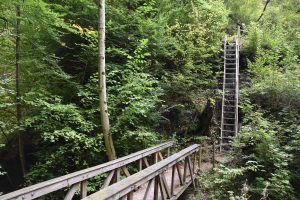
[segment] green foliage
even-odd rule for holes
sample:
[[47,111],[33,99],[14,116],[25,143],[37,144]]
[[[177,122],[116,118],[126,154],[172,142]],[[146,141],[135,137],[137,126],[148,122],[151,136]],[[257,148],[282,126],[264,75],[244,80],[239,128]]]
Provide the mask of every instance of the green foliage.
[[[300,177],[299,142],[300,85],[299,56],[300,49],[298,0],[281,1],[277,0],[271,1],[262,19],[256,22],[263,8],[262,0],[243,1],[199,0],[188,1],[158,0],[144,1],[121,0],[117,1],[107,1],[106,46],[108,102],[112,135],[117,148],[118,157],[149,147],[165,138],[174,138],[178,150],[192,141],[201,143],[205,138],[199,134],[192,139],[188,136],[193,133],[198,134],[201,114],[206,106],[208,99],[216,96],[222,62],[220,49],[226,27],[233,30],[238,20],[247,24],[243,37],[242,61],[250,72],[251,84],[242,91],[242,103],[243,121],[241,129],[241,135],[235,142],[237,151],[235,163],[230,166],[221,166],[205,179],[204,185],[211,198],[222,199],[270,198],[275,199],[290,198],[298,198]],[[17,158],[17,133],[22,133],[24,137],[28,171],[24,181],[22,176],[18,181],[28,185],[62,175],[107,161],[103,144],[99,115],[97,64],[98,35],[97,30],[97,6],[93,0],[37,0],[15,1],[1,0],[0,5],[0,100],[0,153],[9,154],[0,160],[1,164]],[[18,3],[21,7],[21,74],[22,118],[21,123],[17,126],[15,115],[15,26],[16,18],[15,7]],[[89,185],[89,191],[96,191],[98,182],[103,180],[103,176],[94,178]],[[54,194],[53,198],[61,199],[61,194]]]
[[[242,63],[250,73],[250,79],[241,92],[241,103],[242,123],[239,137],[234,141],[235,151],[235,159],[229,166],[219,166],[207,179],[205,187],[212,199],[299,199],[299,169],[295,166],[299,165],[299,118],[300,114],[299,105],[300,100],[299,67],[299,37],[295,35],[299,34],[298,22],[294,21],[300,17],[294,7],[295,1],[287,1],[283,3],[278,1],[271,1],[259,24],[255,19],[259,16],[257,11],[262,11],[261,1],[248,1],[239,7],[240,2],[228,0],[227,5],[232,11],[230,16],[233,21],[241,20],[247,24],[242,40],[243,47],[242,52]],[[249,162],[254,164],[255,169],[246,170]],[[248,10],[249,5],[254,5]]]
[[[87,167],[94,163],[94,158],[102,159],[98,154],[104,152],[104,148],[102,142],[102,134],[96,134],[95,131],[98,127],[83,117],[83,112],[74,105],[71,104],[67,105],[62,104],[61,100],[58,96],[54,97],[53,96],[49,97],[40,95],[37,100],[30,100],[32,96],[37,94],[32,94],[27,97],[28,100],[24,100],[26,105],[30,105],[32,116],[27,116],[20,126],[19,130],[28,132],[30,131],[33,144],[39,144],[32,149],[35,161],[35,163],[32,167],[26,178],[27,184],[31,184],[37,181],[46,180],[50,178]],[[65,163],[62,167],[61,163]],[[59,167],[60,171],[56,171]]]
[[[212,193],[211,198],[216,199],[231,198],[230,195],[235,194],[252,199],[264,198],[279,199],[287,198],[288,199],[297,199],[297,195],[295,186],[292,182],[293,178],[292,177],[293,171],[290,171],[290,168],[293,164],[291,151],[287,151],[290,145],[289,143],[282,143],[279,139],[283,130],[280,129],[280,122],[271,120],[264,117],[264,113],[254,108],[251,104],[245,103],[242,107],[243,111],[245,114],[242,129],[241,127],[240,135],[235,142],[235,163],[231,166],[225,167],[221,165],[214,172],[205,183],[205,187],[209,193]],[[215,193],[211,191],[216,190]],[[227,191],[233,191],[230,193]]]
[[157,135],[153,132],[146,130],[139,129],[135,131],[128,131],[122,134],[121,138],[117,141],[116,146],[121,146],[123,151],[124,152],[120,155],[127,155],[131,152],[135,152],[142,149],[148,148],[152,145],[158,142],[158,140]]
[[240,2],[242,1],[236,0],[226,0],[226,5],[230,10],[230,14],[229,16],[233,24],[234,24],[239,21],[243,23],[250,24],[250,22],[255,21],[257,20],[259,16],[263,9],[263,5],[261,0],[251,0]]
[[[248,155],[250,160],[252,159],[259,163],[263,167],[260,173],[255,175],[256,178],[253,183],[253,187],[256,189],[263,188],[269,183],[268,192],[269,196],[275,199],[281,199],[287,197],[290,199],[296,199],[295,195],[294,190],[290,182],[290,173],[288,167],[292,155],[285,151],[284,147],[282,148],[277,138],[281,134],[278,130],[278,122],[273,122],[269,120],[264,118],[260,112],[248,112],[245,123],[247,124],[242,128],[241,133],[242,137],[241,137],[240,141],[243,147],[243,149],[247,150],[246,155]],[[254,190],[253,193],[258,192],[257,196],[262,192]]]

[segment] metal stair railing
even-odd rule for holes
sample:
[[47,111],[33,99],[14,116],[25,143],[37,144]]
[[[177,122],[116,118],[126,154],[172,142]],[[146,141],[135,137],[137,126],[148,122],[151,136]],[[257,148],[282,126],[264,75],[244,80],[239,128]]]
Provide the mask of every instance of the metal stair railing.
[[220,142],[221,146],[220,147],[220,152],[222,149],[222,144],[226,141],[230,140],[238,134],[239,130],[238,114],[239,94],[239,65],[240,39],[240,26],[238,26],[237,35],[235,38],[233,43],[229,43],[226,35],[224,42],[224,56],[223,89],[222,100],[221,127]]

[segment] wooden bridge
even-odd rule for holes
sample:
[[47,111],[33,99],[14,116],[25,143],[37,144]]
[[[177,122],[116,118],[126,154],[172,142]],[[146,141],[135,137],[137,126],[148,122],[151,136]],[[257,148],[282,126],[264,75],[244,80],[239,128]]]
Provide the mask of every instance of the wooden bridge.
[[[161,199],[176,199],[192,184],[195,188],[196,182],[196,174],[201,168],[204,158],[210,160],[213,166],[216,160],[216,152],[221,145],[214,145],[204,147],[198,144],[192,145],[170,156],[170,148],[174,144],[171,142],[166,142],[161,144],[129,155],[97,166],[86,169],[63,176],[28,187],[24,188],[8,194],[0,196],[0,200],[29,200],[48,195],[56,191],[67,189],[64,199],[69,200],[74,199],[77,190],[79,193],[79,198],[84,200],[125,199],[143,200],[152,199],[156,200]],[[99,191],[88,196],[87,186],[90,178],[106,174],[106,179],[99,186]],[[131,175],[127,167],[135,163],[138,172]],[[208,158],[204,157],[204,153],[210,155]]]

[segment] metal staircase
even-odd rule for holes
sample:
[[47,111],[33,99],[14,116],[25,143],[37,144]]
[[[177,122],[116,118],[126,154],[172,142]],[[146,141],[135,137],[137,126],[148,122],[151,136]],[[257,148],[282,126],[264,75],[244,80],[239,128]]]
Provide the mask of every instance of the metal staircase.
[[222,108],[221,123],[221,127],[220,144],[229,143],[238,133],[239,126],[238,125],[238,103],[239,97],[239,53],[240,49],[239,34],[239,29],[238,31],[238,35],[233,42],[229,42],[225,37],[224,48],[224,60],[223,89]]

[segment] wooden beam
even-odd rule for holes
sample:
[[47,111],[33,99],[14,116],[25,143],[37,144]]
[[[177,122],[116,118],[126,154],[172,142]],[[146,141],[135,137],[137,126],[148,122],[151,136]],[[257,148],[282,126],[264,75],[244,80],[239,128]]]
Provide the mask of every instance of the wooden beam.
[[180,184],[181,185],[185,184],[184,183],[182,176],[182,174],[178,163],[175,164],[179,178]]
[[159,187],[159,178],[157,175],[154,179],[154,198],[152,199],[157,200],[158,200],[158,196],[159,192],[158,193]]
[[144,194],[143,200],[146,200],[148,196],[152,182],[153,182],[153,179],[151,179],[148,183],[146,190]]
[[172,171],[171,186],[171,195],[173,196],[174,195],[174,191],[175,179],[175,169],[176,171],[175,167],[176,169],[176,164],[172,166]]
[[193,156],[193,164],[192,162],[193,166],[193,172],[196,173],[196,161],[197,161],[196,157],[196,153],[194,153]]
[[145,158],[144,156],[143,160],[146,167],[149,167],[150,166],[148,161],[146,156]]
[[132,192],[131,192],[127,194],[127,200],[133,200],[134,198],[133,197],[134,193]]
[[110,185],[108,184],[110,184],[113,177],[115,173],[115,170],[112,170],[108,175],[105,180],[101,188],[102,189],[108,186]]
[[87,184],[88,184],[87,180],[85,180],[81,182],[80,185],[80,198],[82,199],[86,197],[87,195]]
[[163,160],[163,157],[161,152],[158,152],[158,159],[159,161]]
[[195,189],[194,174],[194,172],[191,165],[191,161],[190,156],[187,156],[187,160],[189,171],[192,181],[194,189]]
[[138,162],[138,170],[141,171],[142,171],[143,167],[142,159],[139,159]]
[[120,167],[125,166],[140,159],[151,155],[154,153],[167,148],[173,145],[173,142],[169,141],[153,147],[143,150],[137,152],[121,158],[112,161],[79,171],[63,176],[53,179],[37,184],[21,189],[5,195],[1,195],[1,200],[6,200],[22,198],[29,200],[34,199],[64,188],[69,187],[84,180],[86,180],[104,173],[111,171]]
[[213,167],[214,169],[215,167],[215,141],[213,141],[212,155]]
[[[110,186],[85,198],[84,200],[103,200],[116,199],[121,197],[127,194],[132,191],[136,188],[142,185],[155,177],[157,183],[154,188],[157,188],[159,183],[157,178],[160,173],[161,175],[164,171],[188,156],[193,154],[193,153],[198,151],[199,145],[195,144],[157,163],[135,174],[134,174],[127,178],[122,180],[121,181]],[[158,188],[154,191],[158,192]]]
[[170,155],[170,147],[168,147],[167,150],[167,157],[171,156]]
[[161,198],[162,200],[166,200],[166,196],[164,187],[163,186],[162,180],[160,175],[158,175],[159,191],[160,189]]
[[163,173],[160,175],[161,179],[161,180],[163,184],[167,197],[167,198],[171,198],[171,192],[169,187],[168,186],[164,173]]
[[199,156],[198,165],[200,171],[201,169],[202,155],[202,149],[200,145],[199,152]]
[[75,183],[77,184],[72,185],[65,197],[64,200],[72,200],[73,197],[76,191],[80,185],[80,183]]
[[184,185],[185,184],[187,176],[187,167],[188,163],[187,160],[187,156],[184,161],[184,168],[183,181]]
[[131,176],[130,175],[130,172],[128,170],[126,166],[121,167],[122,170],[126,176],[127,177]]

